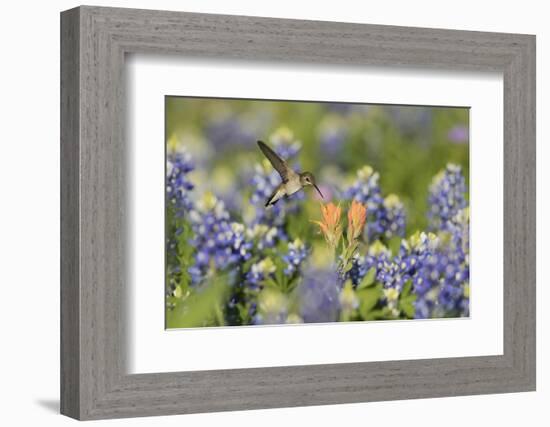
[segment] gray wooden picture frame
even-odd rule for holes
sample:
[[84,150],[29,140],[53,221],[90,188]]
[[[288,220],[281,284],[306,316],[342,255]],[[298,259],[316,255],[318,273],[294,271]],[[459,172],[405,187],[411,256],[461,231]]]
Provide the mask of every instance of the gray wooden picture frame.
[[[84,6],[61,13],[61,413],[79,419],[93,419],[300,406],[535,390],[535,36],[493,33],[173,12],[91,7]],[[457,70],[484,70],[504,73],[504,354],[497,356],[436,359],[128,375],[125,370],[126,328],[125,322],[126,248],[125,99],[124,66],[126,53],[178,54],[183,56],[246,59],[355,66],[376,65]]]

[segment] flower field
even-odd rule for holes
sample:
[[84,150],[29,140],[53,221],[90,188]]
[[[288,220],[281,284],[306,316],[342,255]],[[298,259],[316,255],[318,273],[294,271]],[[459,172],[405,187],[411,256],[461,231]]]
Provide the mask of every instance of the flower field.
[[[469,316],[469,147],[468,108],[452,108],[168,97],[166,103],[166,327],[174,328],[457,317]],[[309,186],[267,208],[265,203],[282,179],[258,148],[256,140],[264,140],[293,170],[313,172],[324,198]]]

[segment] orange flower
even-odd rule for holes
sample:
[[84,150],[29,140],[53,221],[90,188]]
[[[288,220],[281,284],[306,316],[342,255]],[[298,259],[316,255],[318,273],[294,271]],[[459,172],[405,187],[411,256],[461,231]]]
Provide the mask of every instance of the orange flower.
[[325,205],[321,204],[321,212],[323,217],[323,221],[311,221],[318,224],[328,244],[334,247],[336,247],[340,239],[342,232],[342,228],[340,223],[341,211],[340,206],[336,206],[332,202]]
[[366,207],[359,202],[355,200],[353,200],[349,210],[348,211],[348,228],[347,232],[348,242],[357,239],[362,235],[366,220],[366,213],[367,215]]

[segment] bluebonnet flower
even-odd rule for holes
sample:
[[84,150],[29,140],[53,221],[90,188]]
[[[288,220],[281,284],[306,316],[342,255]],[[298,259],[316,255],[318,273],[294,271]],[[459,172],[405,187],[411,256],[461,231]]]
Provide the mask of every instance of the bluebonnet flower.
[[469,208],[464,208],[457,213],[452,219],[452,220],[446,223],[446,230],[450,233],[452,241],[451,242],[453,249],[458,256],[467,261],[469,250]]
[[406,220],[404,207],[398,196],[390,193],[384,200],[381,208],[375,212],[376,220],[374,223],[377,228],[376,229],[379,233],[389,239],[395,236],[403,237],[405,234]]
[[202,199],[197,202],[189,217],[194,234],[191,244],[196,248],[195,263],[189,270],[194,285],[200,283],[212,268],[216,270],[223,270],[235,265],[242,261],[250,258],[250,251],[252,244],[246,240],[244,225],[230,222],[228,213],[223,203],[210,193],[206,193]]
[[439,239],[433,234],[419,233],[417,232],[407,240],[403,240],[399,249],[399,253],[394,259],[392,264],[394,271],[394,277],[390,277],[385,284],[385,289],[394,289],[400,292],[407,281],[412,281],[413,291],[416,295],[415,307],[416,311],[415,318],[424,318],[429,317],[434,306],[434,301],[439,291],[439,257],[436,251],[439,244]]
[[367,206],[367,212],[375,210],[379,208],[383,201],[379,184],[379,174],[373,170],[371,166],[365,166],[357,171],[357,178],[351,186],[344,191],[343,196],[345,199],[350,200],[354,199]]
[[347,128],[343,124],[343,123],[335,119],[330,119],[322,122],[320,126],[319,134],[319,138],[323,155],[331,158],[341,153],[342,147],[348,136]]
[[298,289],[300,301],[300,317],[307,323],[329,322],[336,321],[338,318],[340,307],[339,295],[342,288],[342,282],[338,275],[335,271],[331,271],[311,270],[306,272]]
[[299,270],[300,266],[307,257],[308,255],[308,251],[304,243],[298,238],[288,244],[288,251],[283,257],[284,262],[285,260],[286,266],[283,272],[289,276],[293,275],[295,272]]
[[448,244],[448,264],[445,271],[445,279],[443,285],[442,291],[439,296],[439,303],[445,310],[457,312],[464,316],[469,316],[469,210],[466,208],[457,213],[447,225],[450,235],[450,240]]
[[[428,271],[430,258],[427,258],[437,246],[437,238],[434,234],[417,233],[410,238],[409,243],[403,239],[399,252],[394,258],[391,253],[381,242],[376,242],[370,247],[366,257],[357,259],[357,268],[352,268],[349,276],[354,284],[358,284],[362,278],[370,269],[374,268],[376,280],[383,286],[385,304],[394,317],[398,317],[399,313],[397,302],[405,284],[411,280],[417,287],[418,304],[417,317],[425,317],[429,315],[434,305],[425,297],[425,293],[438,285],[439,274],[435,279]],[[430,304],[428,314],[424,316],[420,314],[423,304]],[[424,282],[426,276],[433,282]],[[438,289],[432,294],[437,296]]]
[[191,157],[187,152],[172,152],[167,157],[167,168],[166,189],[168,202],[173,206],[175,213],[177,217],[182,217],[186,211],[189,211],[193,205],[188,193],[194,188],[187,175],[194,169]]
[[282,324],[287,322],[288,308],[288,301],[286,296],[278,291],[273,289],[265,289],[259,294],[257,312],[253,318],[253,324]]
[[183,225],[181,220],[194,206],[189,194],[194,187],[189,179],[188,174],[194,169],[194,165],[189,154],[185,152],[178,152],[172,151],[167,155],[166,195],[168,204],[174,215],[168,217],[170,221],[167,225],[170,230],[166,241],[167,271],[167,283],[166,290],[170,295],[177,290],[182,277],[182,273],[178,251],[178,241],[183,231]]
[[357,287],[366,274],[371,268],[375,268],[377,280],[382,281],[384,272],[383,271],[385,265],[391,261],[391,252],[380,241],[376,241],[370,245],[367,251],[367,254],[363,256],[358,253],[355,253],[352,258],[352,267],[346,274],[345,279],[350,279],[354,287]]
[[[440,187],[447,185],[446,189],[438,194],[447,193],[446,204],[440,202],[446,197],[434,197],[434,203],[440,203],[445,208],[430,206],[430,212],[442,212],[446,214],[434,216],[431,221],[439,224],[447,241],[442,249],[440,257],[441,267],[440,291],[438,295],[437,306],[434,310],[434,316],[441,316],[447,313],[458,313],[462,316],[469,316],[469,208],[457,209],[457,206],[466,206],[464,194],[465,190],[465,184],[458,168],[448,164],[446,173],[453,178],[446,180],[442,177],[443,185],[439,182]],[[453,216],[449,216],[449,212],[454,212]],[[448,171],[451,166],[451,174]]]
[[350,200],[354,199],[367,206],[367,223],[366,227],[369,241],[373,241],[382,238],[388,239],[394,236],[403,236],[405,232],[405,211],[403,206],[398,197],[394,195],[390,195],[385,199],[382,198],[379,182],[379,174],[373,170],[370,166],[365,166],[357,172],[357,178],[352,185],[343,192],[343,198]]
[[[376,278],[383,286],[385,290],[390,289],[394,289],[400,293],[407,282],[412,279],[419,265],[422,256],[417,252],[418,246],[411,250],[406,240],[402,240],[399,252],[395,257],[391,257],[389,250],[381,251],[375,260],[377,272]],[[425,244],[427,239],[434,237],[434,235],[426,236],[424,232],[420,236],[414,235],[410,238],[414,242],[421,242]]]
[[384,296],[383,298],[386,303],[386,305],[393,317],[398,318],[400,310],[398,308],[398,302],[400,294],[399,290],[395,288],[385,288],[383,292]]
[[238,193],[236,189],[234,191],[233,189],[216,195],[220,198],[219,199],[223,202],[227,209],[231,214],[238,213],[242,211],[242,206],[243,202],[242,195]]
[[244,285],[245,291],[244,296],[244,300],[248,305],[248,312],[250,317],[254,319],[256,316],[258,307],[258,303],[257,299],[260,292],[263,288],[263,281],[273,276],[276,271],[276,267],[271,258],[267,257],[253,264],[250,268],[245,277],[245,281]]
[[261,252],[265,249],[274,247],[278,240],[284,237],[281,233],[281,230],[275,227],[270,227],[264,224],[256,224],[246,229],[246,233],[247,239],[253,243],[254,247],[257,251]]
[[407,276],[403,274],[402,267],[398,259],[387,261],[382,263],[381,268],[377,272],[377,280],[382,283],[382,284],[385,289],[395,289],[400,292],[402,289],[407,279]]
[[201,186],[197,185],[197,191],[202,190],[202,192],[209,191],[214,192],[217,198],[223,201],[226,208],[231,214],[236,213],[237,215],[241,213],[243,209],[243,204],[244,198],[242,193],[243,183],[234,179],[234,171],[231,165],[219,164],[215,166],[208,164],[203,167],[203,174],[201,177]]
[[467,288],[469,279],[469,271],[467,258],[462,255],[448,235],[437,237],[432,234],[420,233],[411,237],[409,246],[405,244],[401,255],[402,259],[412,259],[416,260],[414,267],[409,269],[408,273],[412,280],[413,290],[417,297],[415,302],[416,318],[441,317],[451,314],[458,313],[463,316],[468,314],[467,308],[468,302]]
[[301,142],[296,139],[294,135],[290,129],[283,127],[281,127],[272,134],[270,138],[270,142],[273,148],[278,155],[284,159],[294,159],[298,154],[302,147]]
[[[398,315],[397,302],[404,285],[410,280],[412,284],[412,292],[416,295],[415,308],[415,318],[441,317],[452,315],[468,316],[469,312],[469,226],[468,209],[462,209],[465,205],[465,184],[458,167],[449,164],[445,171],[434,178],[430,194],[430,212],[432,212],[432,228],[438,231],[437,235],[433,233],[416,233],[407,240],[402,240],[398,254],[392,257],[390,251],[379,241],[373,242],[364,258],[356,253],[352,259],[352,268],[345,274],[345,279],[350,279],[353,286],[357,286],[370,269],[375,268],[376,280],[384,286],[384,302],[394,316]],[[384,237],[387,230],[397,235],[404,235],[404,211],[401,203],[393,196],[388,196],[380,208],[374,210],[376,215],[369,225],[379,225]],[[367,193],[362,201],[368,200],[371,192],[361,192],[356,186],[355,195],[360,197]],[[377,194],[376,187],[371,180],[369,189],[376,188],[371,194]],[[364,174],[370,178],[373,174]]]
[[398,254],[392,258],[390,251],[380,242],[375,242],[364,257],[358,255],[354,256],[354,263],[346,278],[351,279],[353,286],[357,286],[369,270],[374,268],[376,280],[383,285],[384,299],[385,303],[394,317],[398,317],[399,313],[397,302],[405,284],[411,280],[413,287],[413,292],[416,296],[415,307],[415,318],[439,317],[458,312],[462,315],[467,315],[467,299],[464,280],[467,280],[467,269],[462,258],[456,252],[433,233],[416,233],[408,240],[403,240]]
[[468,143],[469,139],[469,131],[468,127],[462,125],[458,125],[453,127],[449,130],[447,134],[447,138],[452,142],[458,144]]
[[430,186],[428,202],[430,207],[428,215],[430,220],[430,225],[433,230],[446,230],[451,219],[461,210],[466,207],[466,201],[465,197],[466,189],[465,180],[462,174],[460,166],[453,164],[447,164],[446,168],[435,176]]
[[444,317],[447,313],[451,313],[460,308],[460,303],[464,296],[464,291],[463,287],[456,283],[451,273],[456,269],[456,264],[443,253],[436,253],[431,255],[423,264],[416,275],[413,282],[414,290],[417,295],[416,308],[416,318],[439,317]]
[[247,284],[248,288],[253,290],[257,290],[261,288],[261,282],[272,275],[276,271],[276,267],[272,260],[268,257],[252,265],[249,271],[246,276]]
[[169,224],[170,229],[171,231],[167,240],[167,253],[166,251],[167,261],[166,265],[167,271],[167,290],[171,292],[176,289],[176,288],[179,283],[181,273],[182,273],[177,249],[179,236],[183,233],[183,229],[175,224]]
[[216,149],[231,149],[235,147],[245,147],[254,144],[259,131],[253,124],[237,116],[231,115],[223,115],[216,118],[206,125],[204,132],[207,138]]
[[345,274],[344,278],[349,279],[352,283],[355,288],[358,285],[366,274],[368,270],[367,265],[365,261],[365,257],[361,256],[357,251],[352,258],[352,266],[350,270]]
[[426,134],[431,129],[432,121],[432,109],[425,107],[397,106],[393,106],[389,107],[386,107],[393,123],[396,124],[400,131],[404,134],[408,136],[419,134]]

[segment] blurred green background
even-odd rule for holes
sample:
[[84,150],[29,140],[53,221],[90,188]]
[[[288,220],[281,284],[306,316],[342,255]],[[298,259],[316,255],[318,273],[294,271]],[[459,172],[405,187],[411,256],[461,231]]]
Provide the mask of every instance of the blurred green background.
[[300,169],[314,172],[322,189],[338,201],[337,188],[353,182],[357,170],[366,165],[372,166],[380,175],[382,195],[397,194],[404,203],[407,214],[407,235],[427,226],[427,200],[429,185],[434,175],[450,162],[461,165],[469,187],[469,108],[329,103],[174,97],[166,99],[166,126],[167,150],[179,150],[183,148],[193,156],[196,166],[190,177],[197,188],[194,192],[199,195],[208,190],[219,196],[226,194],[225,200],[230,210],[235,197],[249,198],[247,181],[256,163],[264,159],[256,144],[256,140],[261,139],[269,143],[269,136],[286,127],[302,145],[298,158]]

